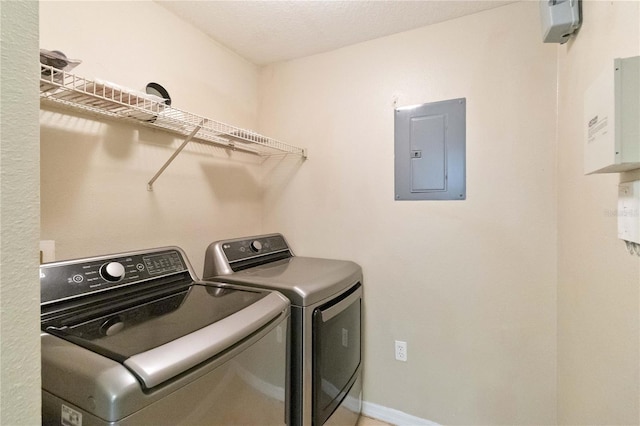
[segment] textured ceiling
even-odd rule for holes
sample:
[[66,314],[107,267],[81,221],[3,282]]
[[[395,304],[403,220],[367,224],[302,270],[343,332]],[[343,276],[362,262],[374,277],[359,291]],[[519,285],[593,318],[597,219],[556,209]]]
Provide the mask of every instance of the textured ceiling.
[[155,0],[160,4],[241,56],[258,65],[298,58],[335,49],[356,43],[448,20],[504,5],[515,1],[453,0],[432,0],[410,1],[399,0],[375,1],[341,0],[255,1],[240,0],[232,1],[175,1]]

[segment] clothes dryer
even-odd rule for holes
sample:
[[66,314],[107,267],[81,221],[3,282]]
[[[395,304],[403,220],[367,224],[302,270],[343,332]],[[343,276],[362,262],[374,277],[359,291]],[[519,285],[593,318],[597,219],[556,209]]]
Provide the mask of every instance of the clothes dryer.
[[362,399],[362,271],[360,266],[351,261],[295,256],[282,234],[269,234],[214,242],[207,247],[203,278],[261,289],[276,290],[289,298],[291,305],[289,388],[291,426],[352,425],[356,423],[361,411]]

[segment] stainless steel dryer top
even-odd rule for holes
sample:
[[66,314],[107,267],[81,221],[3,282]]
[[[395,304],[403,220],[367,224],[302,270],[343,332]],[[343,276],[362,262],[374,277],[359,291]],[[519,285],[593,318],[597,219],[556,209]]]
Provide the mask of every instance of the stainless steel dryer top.
[[288,298],[296,306],[309,306],[340,292],[354,283],[362,280],[362,271],[359,265],[350,261],[319,258],[294,256],[282,234],[270,234],[249,239],[244,238],[214,242],[207,249],[205,257],[204,279],[210,279],[214,277],[227,281],[227,275],[231,282],[256,287],[277,290]]

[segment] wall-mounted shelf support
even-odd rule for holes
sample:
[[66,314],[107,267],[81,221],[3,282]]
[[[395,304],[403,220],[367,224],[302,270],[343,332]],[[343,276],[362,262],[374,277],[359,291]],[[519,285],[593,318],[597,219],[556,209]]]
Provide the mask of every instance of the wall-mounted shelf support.
[[202,127],[204,120],[200,125],[196,126],[193,131],[192,131],[178,148],[170,157],[158,171],[147,184],[147,190],[152,192],[153,188],[153,184],[169,165],[180,153],[184,148],[192,139],[198,132]]

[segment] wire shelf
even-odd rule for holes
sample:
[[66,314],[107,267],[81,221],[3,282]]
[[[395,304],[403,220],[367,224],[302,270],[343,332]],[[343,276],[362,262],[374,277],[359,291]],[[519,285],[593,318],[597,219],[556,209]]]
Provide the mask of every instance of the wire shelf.
[[192,139],[204,141],[229,148],[262,156],[293,154],[307,159],[306,150],[259,134],[252,131],[236,127],[200,116],[166,105],[157,97],[98,80],[90,80],[41,63],[40,91],[41,101],[55,104],[103,116],[137,122],[145,126],[162,129]]

